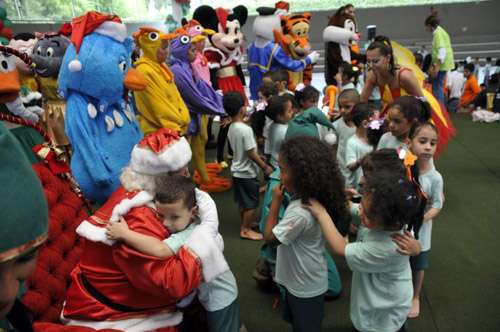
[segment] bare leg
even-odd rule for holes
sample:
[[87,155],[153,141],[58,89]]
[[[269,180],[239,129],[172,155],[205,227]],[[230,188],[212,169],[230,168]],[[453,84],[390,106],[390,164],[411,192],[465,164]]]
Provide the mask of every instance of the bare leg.
[[251,240],[261,240],[263,239],[263,235],[259,233],[252,230],[251,228],[253,223],[257,220],[256,209],[248,209],[250,210],[246,210],[242,211],[242,223],[240,231],[240,237]]
[[413,278],[414,294],[412,302],[412,306],[409,313],[408,318],[415,318],[419,316],[420,310],[420,295],[423,283],[424,277],[424,270],[419,270],[421,271],[415,271],[413,274]]

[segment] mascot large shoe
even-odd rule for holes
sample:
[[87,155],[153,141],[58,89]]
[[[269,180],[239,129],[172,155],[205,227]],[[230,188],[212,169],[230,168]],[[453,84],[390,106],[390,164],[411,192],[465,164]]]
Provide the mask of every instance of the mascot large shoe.
[[44,128],[53,142],[59,147],[63,147],[69,150],[69,142],[65,134],[64,127],[65,102],[58,96],[58,84],[57,80],[63,57],[70,42],[68,38],[59,33],[46,33],[38,35],[38,40],[34,47],[34,51],[31,57],[35,65],[35,72],[39,90],[42,94],[45,100],[44,107],[45,111],[42,120]]
[[138,72],[142,74],[146,80],[147,84],[145,90],[133,92],[138,113],[140,126],[144,134],[147,135],[161,128],[169,128],[180,134],[186,134],[190,120],[189,113],[177,88],[174,81],[173,75],[169,68],[164,62],[167,57],[169,42],[171,39],[175,38],[176,34],[166,34],[156,29],[147,27],[141,27],[139,31],[134,33],[135,43],[141,50],[143,54],[135,63]]
[[174,75],[175,82],[190,112],[191,118],[188,131],[190,138],[190,143],[193,154],[193,165],[196,170],[194,180],[200,185],[202,190],[210,192],[221,192],[231,189],[231,181],[217,176],[217,174],[209,174],[205,161],[205,146],[208,139],[207,131],[208,115],[226,116],[223,108],[222,97],[209,84],[195,76],[192,69],[191,64],[195,59],[195,48],[187,31],[179,30],[179,36],[172,41],[171,46],[172,58],[170,67]]
[[128,163],[133,146],[140,140],[142,136],[133,113],[127,105],[124,98],[126,95],[124,85],[131,90],[144,89],[145,81],[131,66],[132,39],[127,37],[126,27],[117,16],[100,14],[96,12],[91,12],[72,20],[73,31],[71,38],[72,43],[66,51],[59,75],[59,94],[66,99],[66,108],[65,131],[73,149],[71,164],[71,170],[87,198],[98,203],[104,203],[111,194],[119,185],[119,175],[123,167]]

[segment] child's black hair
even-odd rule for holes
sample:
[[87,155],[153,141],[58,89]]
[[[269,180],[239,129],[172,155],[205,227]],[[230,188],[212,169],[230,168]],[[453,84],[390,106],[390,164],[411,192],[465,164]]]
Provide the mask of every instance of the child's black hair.
[[466,69],[470,71],[472,73],[473,73],[475,69],[475,65],[472,63],[467,63],[464,65],[464,69]]
[[360,101],[360,97],[359,92],[355,89],[343,89],[338,96],[338,100],[345,99],[351,101],[355,103],[359,103]]
[[271,78],[274,83],[287,82],[288,82],[289,76],[289,74],[287,70],[283,69],[278,69],[280,70],[273,71],[271,75]]
[[268,100],[268,104],[265,110],[265,115],[269,117],[272,120],[276,122],[278,117],[279,116],[284,114],[286,110],[286,106],[289,100],[290,99],[283,97],[285,96],[273,96]]
[[428,127],[432,129],[436,132],[436,133],[439,138],[439,133],[437,128],[434,124],[429,121],[425,121],[427,122],[418,122],[414,123],[410,129],[408,138],[412,139],[416,136],[417,136],[420,130],[425,127]]
[[[375,110],[373,106],[366,102],[361,102],[356,104],[353,108],[349,117],[356,127],[361,126],[364,120],[368,121],[375,115]],[[366,130],[369,145],[370,143],[375,149],[383,133],[383,128],[379,127],[378,129],[373,129],[368,126]]]
[[364,156],[361,161],[361,167],[363,171],[364,177],[367,178],[375,174],[375,172],[382,171],[386,171],[391,173],[396,174],[402,177],[406,176],[406,169],[396,150],[395,149],[383,148],[385,149],[376,150]]
[[272,80],[273,71],[272,73],[272,71],[268,71],[263,74],[263,78],[268,78]]
[[245,101],[243,97],[240,92],[234,91],[230,92],[229,92],[223,96],[223,105],[224,109],[228,115],[232,117],[237,115],[242,107],[245,105]]
[[409,231],[413,230],[416,238],[418,238],[418,232],[422,224],[425,208],[427,202],[426,198],[419,193],[419,189],[417,185],[403,176],[386,170],[382,171],[374,171],[376,173],[366,179],[363,187],[364,195],[369,195],[370,201],[368,209],[364,211],[368,218],[382,224],[386,230],[401,230],[406,224]]
[[390,105],[388,109],[397,108],[410,123],[419,122],[428,122],[431,118],[432,112],[431,107],[429,103],[421,99],[417,98],[413,96],[403,96],[398,98],[392,103]]
[[317,89],[310,85],[304,87],[301,91],[296,90],[295,93],[295,97],[299,105],[302,107],[303,103],[307,101],[309,101],[315,103],[319,101],[320,93]]
[[262,83],[258,90],[262,95],[262,96],[266,98],[266,99],[278,94],[278,90],[276,86],[273,82],[267,82],[267,81]]
[[313,198],[323,205],[334,221],[338,229],[341,234],[346,234],[350,219],[350,214],[348,213],[346,196],[344,189],[344,181],[337,164],[334,152],[331,146],[317,138],[302,136],[293,138],[283,142],[280,151],[280,157],[291,170],[291,181],[296,195],[301,199],[303,203],[307,203],[309,199]]
[[287,93],[286,93],[281,96],[287,100],[289,100],[292,104],[292,108],[296,109],[300,109],[300,106],[296,98],[293,94]]
[[435,29],[438,25],[439,27],[440,22],[439,18],[435,15],[434,14],[429,16],[428,16],[425,21],[425,26],[429,26]]
[[359,68],[347,62],[343,62],[341,65],[340,70],[342,74],[342,76],[345,76],[349,81],[352,79],[355,86],[358,82],[358,78],[360,73]]
[[374,42],[373,42],[368,46],[367,51],[374,50],[378,49],[381,55],[384,56],[390,56],[389,65],[389,70],[392,75],[395,76],[396,72],[395,72],[397,68],[396,67],[394,60],[394,56],[393,51],[391,44],[391,42],[389,38],[385,36],[380,35],[375,37]]
[[162,175],[155,178],[155,201],[161,204],[170,204],[182,199],[184,206],[188,209],[193,208],[196,204],[195,184],[191,179],[182,175]]

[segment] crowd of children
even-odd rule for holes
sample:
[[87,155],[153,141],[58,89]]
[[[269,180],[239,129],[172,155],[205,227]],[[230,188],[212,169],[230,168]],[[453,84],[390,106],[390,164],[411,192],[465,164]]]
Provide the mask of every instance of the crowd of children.
[[[292,324],[294,331],[320,331],[324,313],[324,299],[339,296],[342,288],[332,254],[345,257],[348,267],[353,271],[351,297],[351,320],[357,331],[405,331],[407,318],[418,317],[420,309],[420,297],[425,271],[429,264],[432,221],[438,214],[444,203],[443,179],[435,167],[434,161],[439,131],[431,122],[431,107],[423,97],[403,96],[395,99],[382,114],[376,102],[362,102],[356,84],[356,74],[346,65],[340,70],[337,103],[334,113],[319,109],[320,93],[315,87],[298,85],[294,92],[286,90],[286,71],[269,73],[259,90],[259,100],[249,111],[243,97],[237,91],[224,95],[224,108],[232,120],[227,132],[233,155],[231,170],[234,186],[234,199],[239,208],[241,220],[240,238],[264,241],[254,277],[260,285],[271,285],[280,290],[283,318]],[[336,139],[328,140],[327,135],[334,135]],[[257,209],[262,205],[260,219]]]

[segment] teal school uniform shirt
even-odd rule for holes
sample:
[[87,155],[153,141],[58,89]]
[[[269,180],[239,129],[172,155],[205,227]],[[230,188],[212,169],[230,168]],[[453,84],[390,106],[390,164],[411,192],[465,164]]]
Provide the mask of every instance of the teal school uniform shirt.
[[350,312],[351,319],[356,329],[362,331],[398,331],[403,325],[410,310],[413,293],[412,277],[408,256],[404,256],[398,253],[396,244],[392,240],[391,235],[394,231],[374,231],[361,226],[358,230],[358,241],[346,245],[345,256],[349,268],[353,271],[352,282]]
[[402,142],[394,136],[391,132],[386,132],[388,133],[383,134],[379,141],[378,145],[377,146],[377,150],[384,149],[384,148],[395,149],[401,148],[408,149],[408,145],[403,142]]
[[331,129],[334,129],[331,123],[323,112],[319,108],[315,107],[312,107],[296,115],[293,119],[289,121],[287,131],[285,136],[285,140],[300,136],[307,136],[319,138],[319,132],[317,126],[319,124]]
[[327,264],[324,256],[325,246],[325,242],[319,224],[313,217],[309,211],[302,207],[302,203],[300,199],[296,199],[290,202],[281,221],[273,229],[273,233],[281,244],[277,248],[276,271],[275,279],[277,283],[283,286],[293,295],[300,298],[311,298],[325,293],[328,288]]
[[[431,170],[419,176],[419,182],[421,186],[423,191],[427,194],[428,198],[428,203],[426,209],[426,211],[432,208],[436,208],[441,209],[443,205],[443,179],[440,173],[433,167]],[[430,250],[431,246],[432,219],[423,223],[419,231],[419,241],[421,245],[421,250],[426,251]]]
[[[363,141],[355,134],[349,138],[347,142],[345,156],[346,154],[346,166],[356,162],[366,155],[373,151],[373,146]],[[361,167],[359,167],[353,171],[349,171],[349,176],[347,180],[347,187],[353,188],[359,191],[359,185],[361,178],[363,174]]]

